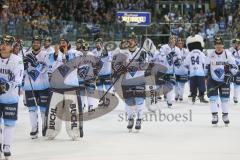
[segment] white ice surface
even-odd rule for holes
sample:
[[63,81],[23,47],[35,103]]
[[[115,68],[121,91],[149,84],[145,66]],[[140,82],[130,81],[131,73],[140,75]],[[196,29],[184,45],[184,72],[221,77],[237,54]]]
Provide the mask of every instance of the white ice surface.
[[41,137],[35,140],[31,140],[29,136],[30,126],[29,118],[27,108],[22,105],[22,100],[20,100],[19,119],[15,130],[14,141],[11,148],[13,154],[12,159],[17,160],[194,160],[240,160],[240,104],[236,105],[231,102],[230,107],[230,124],[228,128],[225,128],[220,116],[219,127],[212,127],[210,109],[209,105],[195,104],[193,107],[190,102],[187,102],[187,92],[183,103],[178,102],[174,104],[172,109],[167,108],[166,103],[163,101],[157,104],[163,113],[188,113],[191,108],[192,112],[192,121],[182,122],[170,122],[166,121],[162,122],[143,122],[141,133],[128,133],[126,128],[127,122],[120,122],[119,114],[124,113],[124,105],[122,103],[112,112],[100,118],[90,121],[84,123],[84,137],[78,141],[73,141],[68,138],[64,126],[61,132],[55,140],[46,140]]

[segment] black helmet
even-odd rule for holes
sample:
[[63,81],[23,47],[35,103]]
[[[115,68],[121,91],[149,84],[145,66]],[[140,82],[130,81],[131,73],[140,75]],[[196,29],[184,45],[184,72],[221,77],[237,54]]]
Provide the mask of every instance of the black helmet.
[[128,39],[136,39],[136,35],[133,31],[130,35],[129,33]]
[[85,42],[85,40],[81,38],[78,38],[76,41],[76,43],[80,43],[81,44]]
[[103,39],[101,38],[97,38],[95,41],[96,44],[98,42],[103,43]]
[[7,43],[11,45],[13,45],[14,41],[15,43],[15,38],[13,36],[9,35],[4,35],[2,38],[1,44],[2,43]]
[[215,36],[214,38],[214,42],[215,46],[217,44],[223,44],[223,40],[221,36]]
[[45,41],[52,42],[52,38],[48,36],[43,40]]

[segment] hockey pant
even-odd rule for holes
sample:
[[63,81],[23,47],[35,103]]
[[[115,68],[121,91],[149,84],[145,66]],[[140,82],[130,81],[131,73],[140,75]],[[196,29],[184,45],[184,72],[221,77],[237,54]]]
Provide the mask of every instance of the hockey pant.
[[[213,80],[214,79],[209,78],[208,81],[207,86],[208,92],[208,96],[210,100],[211,106],[211,112],[213,113],[217,113],[218,111],[219,103],[218,105],[219,97],[221,102],[220,105],[222,109],[222,113],[228,113],[228,109],[230,93],[230,84],[226,84],[222,82],[218,82]],[[213,87],[214,89],[215,90],[211,90]],[[209,91],[210,89],[211,91]]]
[[206,91],[205,78],[204,76],[192,76],[194,77],[190,77],[190,83],[191,93],[193,97],[196,97],[197,95],[197,91],[199,92],[199,96],[204,96],[204,92]]
[[[28,108],[29,112],[31,126],[31,130],[34,132],[37,131],[38,127],[38,108],[39,106],[41,115],[42,123],[42,130],[46,129],[46,113],[49,107],[48,102],[50,96],[50,92],[49,89],[45,89],[47,90],[41,90],[29,91],[25,91],[26,100],[26,104]],[[35,101],[36,99],[36,103]]]
[[233,97],[235,101],[238,101],[240,90],[240,71],[236,76],[235,75],[233,79],[234,89],[234,96]]

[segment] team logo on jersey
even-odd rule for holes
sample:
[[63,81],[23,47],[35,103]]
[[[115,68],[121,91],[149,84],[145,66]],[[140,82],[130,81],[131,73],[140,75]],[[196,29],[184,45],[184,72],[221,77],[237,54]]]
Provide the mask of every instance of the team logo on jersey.
[[80,66],[82,67],[78,68],[77,74],[78,72],[78,76],[82,79],[86,79],[88,73],[90,68],[88,65],[83,65],[85,66]]
[[138,67],[134,66],[130,66],[129,68],[128,66],[128,70],[131,76],[133,77],[136,73],[138,71]]
[[214,71],[214,72],[219,79],[223,76],[224,72],[224,70],[220,68],[219,68],[215,70]]
[[35,82],[36,80],[40,74],[40,72],[36,70],[31,70],[29,73],[29,75]]
[[67,65],[63,65],[59,67],[58,68],[58,69],[60,73],[62,76],[63,77],[65,77],[70,69]]

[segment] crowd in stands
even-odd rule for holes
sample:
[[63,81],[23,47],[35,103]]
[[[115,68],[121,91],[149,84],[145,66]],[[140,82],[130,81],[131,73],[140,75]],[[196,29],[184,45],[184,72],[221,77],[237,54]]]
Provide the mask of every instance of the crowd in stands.
[[[77,0],[0,0],[0,34],[8,33],[14,35],[30,35],[30,36],[38,34],[47,35],[55,35],[76,34],[80,32],[80,34],[92,34],[97,33],[104,34],[105,32],[110,36],[123,32],[127,32],[127,28],[123,22],[117,21],[116,12],[120,10],[135,10],[150,11],[152,15],[152,25],[148,29],[148,33],[158,34],[173,34],[184,37],[193,31],[202,35],[207,39],[212,39],[217,33],[231,33],[235,35],[240,32],[240,9],[238,0],[201,0],[184,2],[180,0],[172,2],[160,0]],[[206,3],[211,7],[206,8]]]

